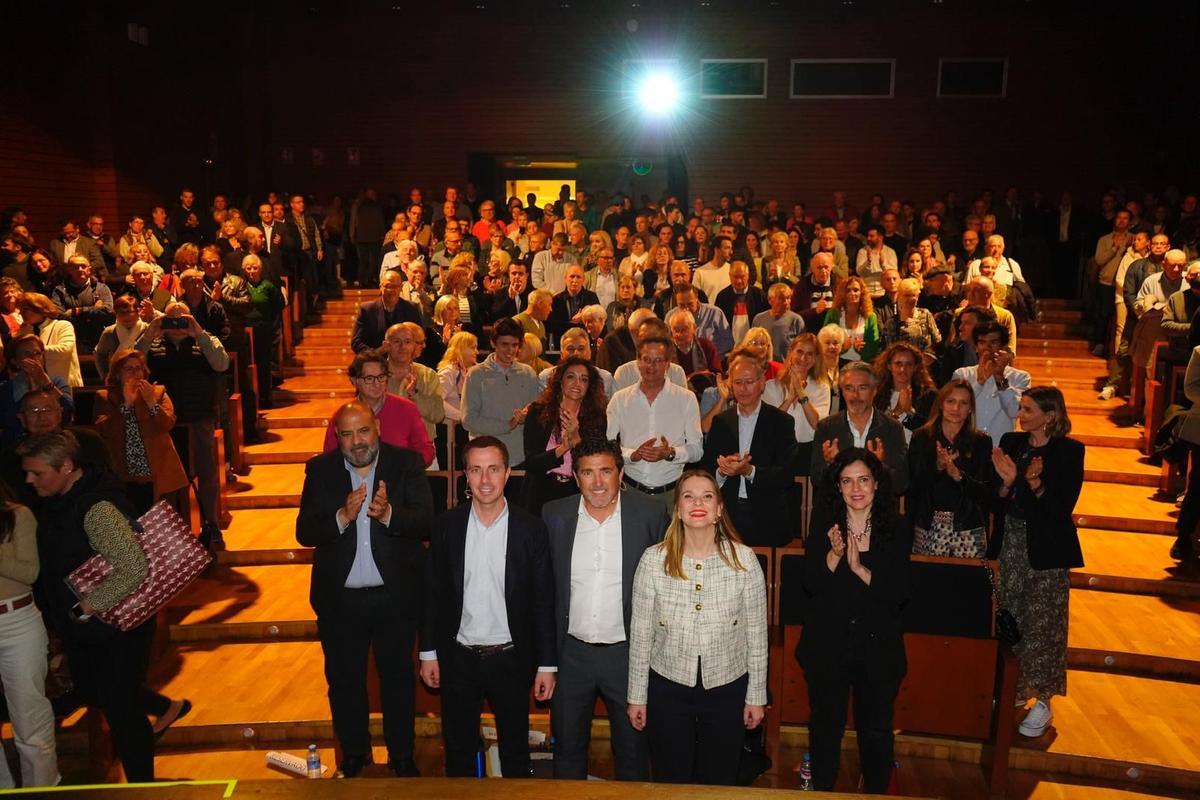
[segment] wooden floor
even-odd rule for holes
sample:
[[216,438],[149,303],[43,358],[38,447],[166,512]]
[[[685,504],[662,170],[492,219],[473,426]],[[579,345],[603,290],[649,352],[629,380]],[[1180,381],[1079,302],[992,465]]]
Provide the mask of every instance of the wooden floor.
[[[1072,575],[1068,695],[1055,700],[1053,728],[1038,741],[1017,737],[1008,789],[1010,798],[1120,800],[1148,797],[1191,797],[1200,792],[1200,584],[1179,574],[1168,556],[1177,508],[1157,493],[1159,471],[1138,452],[1142,431],[1113,422],[1120,401],[1096,401],[1096,381],[1105,371],[1104,362],[1089,355],[1077,311],[1053,300],[1047,304],[1047,323],[1023,328],[1017,365],[1032,372],[1035,384],[1057,384],[1067,396],[1075,436],[1087,444],[1085,488],[1075,511],[1087,565]],[[190,698],[195,709],[162,738],[156,767],[161,777],[296,781],[264,764],[270,748],[300,753],[309,742],[320,743],[325,763],[333,766],[332,735],[321,654],[308,597],[312,553],[296,544],[293,531],[306,459],[322,448],[325,421],[351,391],[341,370],[349,360],[348,331],[359,296],[350,291],[318,325],[310,326],[266,417],[269,433],[264,441],[247,449],[248,472],[228,488],[232,520],[225,534],[229,550],[170,608],[165,652],[152,665],[151,682],[169,696]],[[987,796],[982,772],[977,762],[901,755],[902,789],[909,795],[971,799]],[[418,719],[417,764],[427,776],[441,775],[441,750],[435,719]],[[802,749],[785,743],[779,762],[755,785],[793,789]],[[853,791],[858,769],[852,739],[848,739],[839,789]],[[612,777],[606,740],[593,742],[593,771],[600,777]],[[76,714],[63,727],[69,750],[82,740],[82,715]],[[376,766],[367,772],[383,778],[387,771]],[[381,745],[380,719],[371,724]],[[68,773],[71,780],[87,780],[86,773]]]

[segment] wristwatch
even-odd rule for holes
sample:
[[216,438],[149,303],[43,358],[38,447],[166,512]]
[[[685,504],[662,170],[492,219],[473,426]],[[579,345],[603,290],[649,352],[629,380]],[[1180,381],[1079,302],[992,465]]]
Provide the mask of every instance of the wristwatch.
[[809,401],[809,397],[806,395],[802,395],[804,396],[799,397],[797,401],[800,406],[805,406]]
[[675,451],[673,447],[669,454],[665,458],[666,461],[671,462],[675,461]]

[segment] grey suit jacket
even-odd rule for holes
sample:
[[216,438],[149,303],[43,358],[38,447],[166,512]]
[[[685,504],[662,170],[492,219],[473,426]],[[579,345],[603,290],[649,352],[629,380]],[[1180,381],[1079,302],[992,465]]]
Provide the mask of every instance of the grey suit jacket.
[[[87,258],[92,267],[94,277],[102,281],[106,270],[106,265],[101,250],[92,239],[80,234],[76,241],[75,255],[80,255]],[[50,251],[57,264],[61,266],[64,262],[65,244],[60,237],[50,241]]]
[[[628,640],[632,607],[633,578],[645,550],[663,539],[669,520],[664,504],[649,499],[639,493],[622,490],[619,494],[622,543],[622,601],[625,630]],[[579,494],[546,503],[542,508],[542,517],[549,531],[549,542],[555,589],[556,638],[560,651],[569,629],[572,554],[581,501]]]

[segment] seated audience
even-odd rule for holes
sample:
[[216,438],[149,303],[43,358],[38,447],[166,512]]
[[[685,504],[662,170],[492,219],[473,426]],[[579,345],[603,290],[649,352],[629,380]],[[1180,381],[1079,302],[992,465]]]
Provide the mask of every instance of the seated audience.
[[517,322],[524,332],[534,335],[542,341],[545,346],[549,341],[549,332],[546,323],[550,316],[553,305],[554,295],[545,289],[535,289],[528,295],[528,308],[511,318]]
[[876,408],[904,426],[906,441],[910,439],[913,431],[921,427],[927,419],[936,394],[936,388],[930,376],[921,353],[915,346],[905,341],[899,341],[889,346],[876,360],[874,367],[877,378]]
[[76,344],[76,333],[70,322],[60,319],[61,311],[47,296],[33,292],[26,292],[18,303],[23,323],[19,333],[29,333],[38,337],[42,343],[45,369],[50,378],[64,380],[70,388],[84,385]]
[[394,271],[390,271],[381,277],[380,288],[380,298],[362,304],[359,308],[353,324],[351,339],[351,346],[355,353],[365,350],[377,348],[382,344],[386,331],[393,325],[403,322],[421,322],[420,313],[416,307],[401,298],[401,289],[404,282],[404,274]]
[[452,337],[439,364],[438,374],[443,400],[444,418],[456,422],[461,422],[463,411],[461,402],[467,375],[470,369],[476,365],[478,341],[474,334],[467,332],[459,332]]
[[[542,370],[538,376],[540,389],[545,390],[554,371],[561,365],[563,360],[573,357],[578,357],[593,363],[593,349],[586,331],[580,328],[572,328],[563,334],[560,344],[560,363]],[[612,395],[613,390],[614,376],[608,370],[597,368],[606,400]]]
[[775,282],[767,292],[769,305],[769,309],[758,314],[752,321],[752,327],[766,329],[771,338],[773,351],[777,353],[786,353],[790,350],[791,341],[805,330],[805,324],[800,315],[790,309],[793,291],[790,285],[785,282]]
[[743,338],[738,344],[736,349],[748,351],[763,362],[765,370],[765,376],[767,380],[773,380],[782,369],[783,365],[774,358],[775,354],[774,345],[768,329],[761,327],[751,327]]
[[72,256],[64,266],[65,281],[55,287],[52,298],[60,313],[60,318],[67,320],[74,327],[77,352],[86,355],[93,353],[103,329],[113,322],[113,296],[108,286],[91,276],[91,266],[84,256]]
[[877,317],[874,311],[872,301],[862,281],[855,276],[850,276],[840,282],[832,305],[826,313],[823,324],[837,324],[844,330],[846,337],[841,357],[843,361],[858,361],[871,362],[880,350],[880,336]]
[[697,335],[695,319],[687,309],[678,306],[667,315],[666,323],[670,328],[674,346],[671,352],[671,360],[681,366],[685,374],[689,376],[701,372],[721,372],[722,362],[712,342]]
[[577,263],[567,266],[564,276],[565,289],[553,296],[550,315],[547,321],[547,328],[552,337],[551,342],[555,342],[567,328],[582,325],[581,315],[584,308],[599,303],[596,294],[584,287],[585,275],[583,267]]
[[530,333],[525,333],[522,342],[518,357],[519,362],[528,366],[537,374],[551,367],[550,363],[541,357],[544,351],[542,341]]
[[730,343],[741,340],[758,315],[769,308],[767,295],[762,288],[750,284],[749,268],[745,263],[735,261],[730,268],[730,285],[721,291],[714,300],[714,304],[724,315],[730,329]]
[[811,457],[811,448],[815,429],[819,421],[830,414],[831,392],[829,375],[821,370],[820,344],[816,336],[805,332],[793,339],[783,369],[774,379],[767,382],[763,394],[763,401],[775,406],[793,418],[794,434],[798,447],[796,462],[796,474],[807,474]]
[[941,334],[931,311],[918,306],[921,293],[921,284],[917,279],[908,278],[900,281],[897,291],[895,311],[885,320],[881,320],[881,335],[884,346],[901,341],[910,343],[920,351],[928,363],[933,363],[935,349],[941,344]]

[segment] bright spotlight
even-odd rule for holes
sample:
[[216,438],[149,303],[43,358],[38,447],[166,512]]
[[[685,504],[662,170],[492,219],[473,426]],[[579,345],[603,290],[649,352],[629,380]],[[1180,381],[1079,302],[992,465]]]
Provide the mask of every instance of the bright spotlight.
[[672,113],[677,107],[680,101],[681,93],[678,80],[672,75],[666,72],[654,72],[645,76],[638,85],[636,93],[638,103],[643,110],[655,116],[666,116]]

